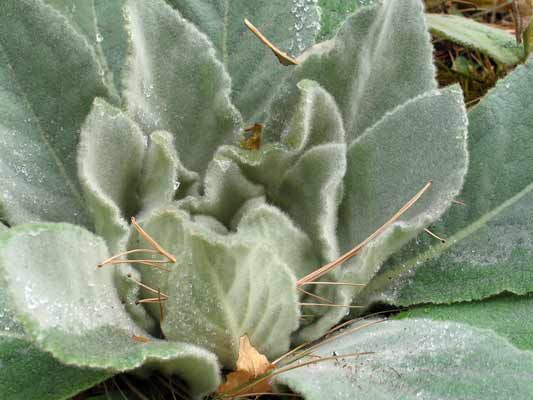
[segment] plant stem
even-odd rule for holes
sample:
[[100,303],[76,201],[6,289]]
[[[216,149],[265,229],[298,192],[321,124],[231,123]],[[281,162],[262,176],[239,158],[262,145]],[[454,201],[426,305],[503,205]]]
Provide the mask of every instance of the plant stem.
[[523,41],[523,49],[524,51],[523,56],[524,62],[526,61],[529,56],[530,52],[530,39],[532,31],[532,23],[530,23],[526,29],[524,31],[522,35]]

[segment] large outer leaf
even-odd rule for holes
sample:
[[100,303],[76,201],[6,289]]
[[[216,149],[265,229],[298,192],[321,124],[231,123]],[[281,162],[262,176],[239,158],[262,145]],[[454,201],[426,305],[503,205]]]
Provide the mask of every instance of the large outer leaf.
[[67,399],[81,391],[96,384],[114,374],[101,370],[84,369],[63,365],[49,354],[35,347],[30,338],[25,335],[20,325],[14,319],[15,313],[6,289],[5,282],[0,278],[0,371],[0,392],[4,400],[24,400],[29,399],[58,400]]
[[400,314],[400,318],[428,318],[436,320],[448,320],[467,323],[476,327],[494,330],[497,334],[506,338],[518,348],[526,350],[533,350],[533,293],[521,296],[505,293],[504,294],[483,300],[451,304],[433,305],[424,305]]
[[348,165],[344,183],[344,197],[339,210],[339,234],[341,251],[345,252],[364,240],[383,224],[422,187],[429,181],[434,182],[431,190],[418,201],[396,224],[409,237],[440,216],[460,191],[467,168],[467,158],[466,141],[467,137],[466,113],[460,88],[454,87],[424,94],[404,104],[386,116],[349,146],[347,155]]
[[[160,210],[145,220],[142,225],[168,251],[176,255],[177,263],[171,266],[171,273],[140,266],[143,282],[168,294],[169,300],[165,302],[165,315],[162,327],[166,337],[175,340],[185,340],[205,347],[215,352],[225,366],[233,367],[238,355],[239,337],[247,333],[256,349],[272,358],[287,350],[291,333],[297,328],[299,315],[294,275],[291,269],[296,273],[304,273],[317,266],[310,240],[298,230],[285,215],[274,208],[256,200],[239,213],[240,219],[236,224],[236,232],[229,233],[214,220],[196,217],[192,220],[184,211],[167,208]],[[157,305],[150,307],[153,316],[159,319],[159,309]],[[134,237],[133,247],[144,246]],[[144,297],[154,297],[153,293],[145,293]]]
[[113,283],[113,268],[96,269],[96,264],[109,256],[106,247],[101,239],[78,227],[65,224],[38,224],[18,227],[0,235],[0,270],[7,283],[8,291],[19,318],[29,336],[41,347],[65,364],[105,369],[111,372],[130,370],[141,366],[156,367],[166,372],[179,374],[188,382],[196,395],[212,391],[218,384],[218,367],[215,357],[206,351],[189,344],[163,341],[151,338],[149,344],[134,340],[133,335],[149,336],[131,321],[119,299]]
[[[345,195],[339,210],[339,238],[341,251],[345,252],[364,240],[383,224],[429,181],[433,180],[433,186],[417,203],[385,232],[364,248],[360,255],[348,262],[337,276],[339,280],[362,284],[368,283],[377,272],[384,261],[433,221],[441,216],[461,189],[467,166],[466,135],[466,115],[461,91],[455,88],[430,92],[411,100],[390,113],[350,145],[347,155],[348,167],[344,181]],[[301,331],[301,340],[307,341],[319,337],[347,313],[347,309],[333,308],[314,325]],[[342,287],[337,291],[336,304],[349,304],[356,292],[361,290],[349,287]],[[356,298],[357,305],[366,306],[366,302]]]
[[523,50],[522,46],[517,44],[514,36],[504,30],[492,27],[478,22],[472,19],[461,16],[438,14],[427,14],[426,18],[428,26],[432,33],[436,36],[459,44],[468,48],[474,49],[486,54],[493,58],[497,62],[512,66],[520,62],[522,56]]
[[391,261],[368,287],[366,294],[374,300],[406,305],[416,303],[434,302],[439,303],[479,299],[505,291],[521,294],[533,290],[532,269],[533,233],[533,165],[531,156],[533,152],[532,120],[533,106],[529,99],[533,88],[533,70],[530,63],[518,68],[494,88],[469,115],[469,136],[470,164],[463,191],[459,197],[466,205],[454,205],[433,229],[449,239],[446,244],[429,247],[427,238],[421,238],[399,256]]
[[0,290],[0,332],[4,331],[9,333],[18,334],[23,334],[24,332],[21,325],[15,320],[15,315],[16,313],[14,309],[11,301],[6,290],[6,285],[3,279],[0,278],[0,288],[3,290]]
[[104,74],[111,91],[114,95],[119,94],[122,88],[121,73],[126,55],[128,42],[125,26],[125,20],[122,10],[125,0],[44,0],[64,15],[78,32],[84,35],[89,44],[93,47],[101,68],[101,73]]
[[322,26],[319,35],[319,41],[323,41],[332,38],[335,34],[338,28],[346,18],[356,10],[360,5],[360,0],[352,0],[348,1],[344,0],[319,0],[321,11]]
[[[94,0],[42,0],[46,3],[50,5],[65,16],[69,21],[74,29],[84,36],[87,41],[93,48],[99,67],[99,74],[103,76],[110,93],[112,93],[114,102],[118,102],[117,93],[113,83],[113,77],[110,70],[101,45],[103,38],[98,28],[97,21],[96,9]],[[115,19],[122,18],[120,13]]]
[[252,0],[167,0],[182,12],[183,16],[194,23],[209,36],[217,51],[218,58],[222,61],[232,79],[232,99],[247,121],[254,122],[264,113],[266,106],[279,82],[290,72],[290,67],[282,66],[272,52],[260,43],[257,39],[244,25],[244,18],[248,19],[255,25],[275,44],[281,49],[295,56],[299,55],[306,48],[314,44],[314,39],[320,28],[319,8],[316,4],[316,0],[274,0],[268,1]]
[[0,150],[2,157],[0,164],[1,207],[3,215],[11,225],[31,221],[65,221],[90,226],[85,209],[76,175],[76,149],[78,142],[78,132],[84,119],[89,111],[94,97],[108,95],[92,50],[83,37],[76,33],[64,17],[38,0],[8,0],[3,2],[0,16]]
[[319,0],[321,11],[322,26],[320,31],[318,41],[323,41],[329,39],[334,36],[337,30],[347,17],[360,7],[371,5],[376,3],[379,0]]
[[96,25],[96,18],[94,4],[94,0],[43,0],[43,2],[50,5],[67,17],[71,24],[78,32],[85,36],[88,43],[93,46],[96,47],[99,41],[98,32]]
[[30,340],[22,335],[5,333],[0,331],[0,381],[0,389],[3,400],[26,400],[30,399],[49,400],[66,400],[85,389],[89,388],[113,375],[109,372],[101,370],[92,370],[63,365],[49,354],[35,347]]
[[128,231],[127,219],[136,213],[138,207],[136,189],[139,184],[145,149],[143,134],[138,127],[128,116],[100,99],[96,99],[93,107],[82,128],[78,155],[79,175],[88,207],[91,212],[95,225],[96,232],[105,238],[113,252],[120,250],[121,244],[125,239]]
[[[100,35],[99,39],[100,41],[99,46],[105,58],[108,67],[113,77],[113,81],[118,92],[122,94],[122,71],[124,67],[128,46],[128,37],[125,25],[126,21],[123,11],[123,7],[126,0],[93,0],[96,14],[96,24],[97,30]],[[80,2],[87,0],[76,0]]]
[[[533,388],[533,357],[530,352],[520,351],[491,331],[478,329],[459,324],[410,319],[399,321],[389,321],[365,327],[353,325],[354,333],[347,331],[319,346],[306,361],[316,360],[315,356],[330,356],[338,354],[338,359],[292,370],[275,377],[275,383],[286,385],[309,400],[329,399],[333,400],[372,399],[378,400],[401,399],[450,399],[464,400],[491,399],[530,399]],[[356,352],[373,352],[354,358],[346,358],[341,355]]]
[[166,130],[176,135],[176,147],[186,167],[203,173],[214,152],[219,145],[233,141],[241,123],[240,116],[229,100],[230,86],[230,78],[225,72],[222,64],[216,60],[215,50],[204,35],[194,26],[161,0],[132,0],[127,2],[125,10],[127,14],[131,51],[124,74],[124,95],[127,109],[130,114],[148,134],[155,130]]
[[361,8],[344,23],[334,39],[316,46],[302,55],[302,61],[283,85],[273,103],[271,119],[267,135],[270,140],[277,140],[282,133],[284,125],[289,119],[297,102],[298,92],[296,85],[302,79],[315,80],[334,96],[343,117],[348,142],[354,139],[379,120],[384,114],[413,97],[435,88],[434,69],[432,62],[432,50],[425,24],[421,0],[387,0],[380,4]]

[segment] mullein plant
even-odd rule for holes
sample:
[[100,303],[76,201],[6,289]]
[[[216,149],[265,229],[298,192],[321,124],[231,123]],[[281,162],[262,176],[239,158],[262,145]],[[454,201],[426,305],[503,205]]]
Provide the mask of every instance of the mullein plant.
[[[527,64],[516,69],[467,114],[459,87],[437,88],[430,41],[420,0],[387,0],[359,8],[329,41],[314,43],[320,29],[320,9],[315,1],[121,0],[4,0],[0,5],[0,205],[2,220],[0,243],[0,389],[4,399],[65,399],[114,375],[128,371],[147,377],[152,370],[182,378],[194,399],[209,395],[224,381],[222,370],[235,370],[242,336],[273,365],[254,379],[281,393],[293,391],[308,399],[342,399],[529,398],[533,384],[533,325],[528,318],[532,278],[533,103],[533,70]],[[425,303],[392,319],[364,317],[379,305],[405,307]],[[232,399],[252,385],[245,382],[237,390],[212,395]]]

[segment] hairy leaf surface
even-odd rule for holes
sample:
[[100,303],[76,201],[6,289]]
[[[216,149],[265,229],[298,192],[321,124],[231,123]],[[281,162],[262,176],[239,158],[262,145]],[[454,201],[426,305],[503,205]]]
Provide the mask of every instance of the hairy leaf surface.
[[427,238],[420,238],[390,262],[368,287],[367,295],[374,299],[401,305],[432,302],[439,303],[476,300],[506,291],[523,294],[532,290],[532,265],[533,240],[531,227],[533,223],[533,165],[531,158],[533,143],[531,132],[533,128],[532,107],[528,96],[533,88],[533,74],[530,64],[519,67],[499,84],[469,114],[469,141],[470,163],[463,190],[459,198],[465,205],[454,205],[439,223],[435,224],[434,230],[448,239],[447,243],[429,247]]
[[[333,397],[337,400],[360,398],[384,399],[478,399],[482,398],[501,399],[529,399],[533,375],[533,358],[530,352],[518,350],[505,340],[490,331],[479,329],[456,323],[406,319],[401,321],[388,321],[368,326],[369,322],[362,322],[359,326],[353,325],[337,336],[317,345],[312,357],[304,358],[301,362],[314,360],[318,357],[337,356],[334,360],[317,363],[280,374],[273,380],[280,385],[286,385],[292,390],[303,395],[306,400],[320,400]],[[362,352],[372,353],[354,357],[342,356]]]
[[101,370],[85,369],[63,365],[49,354],[34,346],[30,338],[26,336],[20,325],[15,320],[15,313],[4,282],[0,279],[0,370],[0,391],[4,400],[23,400],[36,398],[47,400],[67,399],[81,391],[92,386],[114,374]]
[[[387,221],[423,187],[432,180],[432,186],[415,205],[383,233],[364,248],[358,256],[347,262],[338,273],[337,280],[366,285],[378,271],[384,261],[427,226],[443,214],[460,191],[467,168],[466,133],[466,116],[461,91],[454,87],[448,89],[429,92],[406,103],[387,115],[349,146],[347,154],[347,171],[344,181],[344,197],[339,209],[339,227],[338,232],[341,251],[346,252],[362,242]],[[348,309],[334,308],[314,324],[302,330],[301,337],[305,342],[320,336],[347,314]],[[354,296],[362,288],[340,287],[334,301],[338,304],[350,304]],[[366,302],[356,297],[356,305],[367,306]]]
[[341,198],[342,181],[346,168],[346,148],[344,144],[345,136],[341,115],[332,97],[314,81],[303,81],[298,84],[300,96],[293,114],[284,127],[284,135],[279,143],[267,143],[255,152],[233,147],[221,148],[220,153],[235,160],[247,178],[264,186],[268,200],[285,210],[289,215],[310,237],[317,249],[321,262],[326,262],[338,257],[337,228],[337,208]]
[[[68,19],[73,28],[79,33],[84,36],[87,42],[93,49],[99,68],[98,72],[103,78],[109,91],[113,96],[112,98],[114,103],[119,103],[118,96],[113,80],[113,76],[109,68],[102,45],[103,37],[99,30],[97,11],[95,0],[42,0],[53,7]],[[115,16],[115,21],[121,23],[115,25],[113,32],[123,32],[124,22]]]
[[[194,394],[204,394],[214,389],[219,385],[218,366],[214,355],[204,350],[185,343],[162,341],[151,337],[134,324],[123,308],[113,283],[113,269],[108,267],[97,269],[96,264],[109,256],[104,241],[81,228],[65,224],[36,224],[17,227],[0,236],[0,269],[7,283],[7,290],[25,331],[40,347],[65,364],[83,367],[101,368],[114,373],[134,369],[141,366],[156,367],[169,373],[176,373],[188,382]],[[134,335],[149,338],[148,344],[135,340]]]
[[316,81],[335,98],[343,117],[348,143],[358,137],[384,115],[409,99],[435,88],[434,69],[432,62],[432,50],[425,24],[422,3],[418,0],[396,1],[392,0],[360,9],[343,24],[334,39],[314,46],[301,56],[301,62],[280,89],[273,102],[271,118],[266,136],[270,140],[278,140],[283,131],[283,125],[292,115],[298,96],[297,83],[303,79],[310,79]]
[[217,55],[232,78],[232,99],[243,115],[244,119],[250,123],[258,122],[278,84],[289,74],[292,67],[283,66],[269,49],[262,44],[243,24],[246,17],[272,42],[283,51],[293,56],[297,56],[314,43],[314,39],[320,28],[319,8],[314,0],[295,1],[285,0],[272,0],[267,2],[259,0],[167,0],[175,7],[182,12],[183,16],[194,23],[209,37],[217,51]]
[[[233,367],[238,355],[239,339],[242,335],[248,335],[254,347],[271,358],[288,350],[290,335],[298,326],[298,310],[294,276],[290,269],[308,271],[316,266],[316,260],[309,239],[294,227],[288,218],[272,207],[255,202],[244,210],[234,232],[228,232],[213,219],[198,218],[190,219],[184,211],[172,209],[164,209],[155,213],[143,223],[143,229],[153,233],[155,239],[168,251],[176,256],[177,262],[171,266],[172,273],[140,267],[143,282],[168,294],[169,298],[165,303],[162,327],[166,337],[175,340],[185,340],[205,347],[216,353],[225,366]],[[158,318],[160,313],[158,305],[150,305],[151,313]],[[153,293],[145,293],[144,297],[154,297]]]
[[137,210],[138,206],[136,189],[139,184],[145,149],[144,136],[136,124],[125,114],[102,100],[96,99],[92,110],[82,128],[78,155],[79,175],[88,207],[91,212],[95,225],[96,232],[105,238],[110,248],[114,251],[119,251],[128,231],[128,220]]
[[148,212],[173,201],[176,190],[181,186],[180,168],[182,168],[174,146],[173,137],[169,132],[159,131],[153,133],[150,137],[150,143],[146,153],[139,188],[139,193],[140,209],[144,212]]
[[24,400],[29,399],[52,400],[66,400],[80,392],[91,387],[112,376],[113,373],[101,370],[92,370],[63,365],[49,354],[35,347],[28,338],[22,335],[2,332],[0,328],[0,367],[3,371],[0,375],[0,389],[3,400]]
[[528,350],[533,350],[533,317],[531,312],[533,305],[533,294],[527,294],[522,296],[506,293],[484,300],[449,304],[419,306],[400,314],[398,318],[427,318],[435,320],[454,321],[466,323],[480,328],[491,329],[501,336],[506,338],[515,346],[521,349]]
[[37,0],[3,1],[0,19],[0,148],[2,155],[0,166],[1,205],[3,217],[12,225],[32,221],[65,221],[87,226],[92,225],[86,212],[76,174],[76,152],[81,124],[89,112],[94,96],[106,97],[108,93],[92,49],[81,35],[77,33],[59,13]]
[[[156,130],[165,130],[174,134],[176,148],[185,166],[194,171],[203,173],[218,146],[235,140],[235,134],[241,125],[240,115],[229,100],[230,90],[230,79],[221,63],[217,60],[213,46],[197,28],[161,0],[131,0],[126,3],[125,10],[128,22],[128,30],[131,49],[124,75],[124,95],[127,110],[136,122],[149,134]],[[164,60],[160,57],[164,54]]]

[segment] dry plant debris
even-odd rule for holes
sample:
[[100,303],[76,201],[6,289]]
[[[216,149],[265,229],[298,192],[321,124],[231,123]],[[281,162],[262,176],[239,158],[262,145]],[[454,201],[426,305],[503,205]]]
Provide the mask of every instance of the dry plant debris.
[[[249,338],[245,335],[240,338],[239,356],[236,365],[236,370],[228,374],[226,378],[226,382],[217,389],[220,394],[230,394],[233,396],[239,396],[254,393],[267,393],[272,391],[269,380],[262,380],[255,385],[247,385],[246,384],[274,369],[275,365],[269,362],[267,358],[256,350],[250,342]],[[241,391],[237,389],[244,385],[246,385]]]

